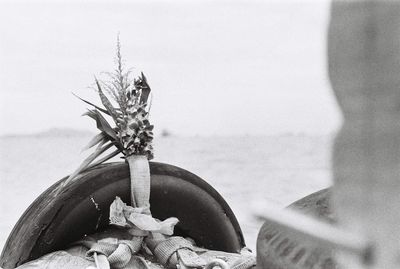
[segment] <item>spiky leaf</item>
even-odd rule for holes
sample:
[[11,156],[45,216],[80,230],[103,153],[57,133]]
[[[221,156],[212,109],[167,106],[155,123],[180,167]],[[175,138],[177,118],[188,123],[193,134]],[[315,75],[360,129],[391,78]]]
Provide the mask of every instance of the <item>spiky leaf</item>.
[[99,95],[102,103],[114,120],[117,125],[118,123],[119,114],[118,113],[109,100],[102,90],[101,86],[98,80],[96,79],[95,79],[98,90]]
[[91,139],[87,145],[81,150],[84,151],[91,148],[97,144],[103,142],[107,141],[107,136],[105,132],[101,132]]
[[105,119],[98,110],[89,110],[83,115],[86,115],[92,118],[96,121],[97,128],[101,131],[106,133],[109,136],[115,141],[118,141],[118,139],[117,135],[115,131]]
[[67,178],[60,187],[59,190],[61,190],[67,185],[74,180],[76,176],[84,170],[98,157],[104,152],[112,146],[113,146],[112,142],[101,147],[99,147],[83,161],[79,167]]
[[116,150],[112,152],[98,160],[87,167],[87,169],[91,168],[95,166],[105,162],[121,153],[122,152],[118,149],[116,149]]
[[151,89],[147,82],[147,80],[142,71],[141,76],[141,78],[137,81],[136,86],[141,89],[141,94],[139,104],[146,104],[150,93]]
[[85,100],[78,96],[73,93],[72,93],[74,96],[78,98],[82,101],[92,106],[102,112],[110,116],[111,116],[109,112],[106,110],[102,108],[97,106],[90,102],[86,100]]

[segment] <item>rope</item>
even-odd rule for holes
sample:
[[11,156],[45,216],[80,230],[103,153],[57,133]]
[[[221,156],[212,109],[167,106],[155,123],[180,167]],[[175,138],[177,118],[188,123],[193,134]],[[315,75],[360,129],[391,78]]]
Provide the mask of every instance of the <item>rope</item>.
[[[190,268],[201,268],[210,269],[214,268],[225,269],[248,269],[256,265],[256,257],[247,251],[240,254],[232,253],[227,253],[219,251],[212,251],[193,246],[189,241],[181,237],[175,236],[157,242],[156,246],[153,252],[158,261],[166,267],[173,268],[178,265],[181,269]],[[118,268],[116,269],[125,268],[129,269],[134,268],[149,268],[147,262],[140,256],[136,255],[137,251],[130,240],[119,240],[115,238],[108,238],[100,240],[96,242],[92,238],[88,237],[84,240],[78,243],[90,248],[86,254],[87,259],[91,260],[96,262],[97,269]],[[96,261],[96,255],[103,258],[102,262]],[[109,266],[105,265],[104,259],[108,262]],[[221,262],[216,262],[216,259]]]
[[149,268],[146,261],[141,257],[135,255],[140,248],[138,248],[135,241],[127,240],[119,240],[115,238],[108,238],[100,240],[96,242],[91,238],[86,238],[78,243],[90,248],[86,253],[86,257],[87,259],[95,262],[97,268],[100,269],[115,268],[119,269],[122,268],[132,269],[145,268]]
[[164,265],[168,267],[172,267],[176,265],[180,262],[187,267],[192,267],[196,268],[205,266],[206,262],[195,253],[193,246],[189,241],[181,237],[174,236],[161,241],[157,244],[154,250],[154,254],[160,262]]

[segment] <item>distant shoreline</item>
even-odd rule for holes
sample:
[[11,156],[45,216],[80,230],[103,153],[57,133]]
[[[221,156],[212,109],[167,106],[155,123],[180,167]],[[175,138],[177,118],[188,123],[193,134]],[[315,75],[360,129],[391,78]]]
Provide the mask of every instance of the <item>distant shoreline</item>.
[[13,134],[5,134],[0,136],[0,138],[37,138],[56,137],[68,137],[87,136],[91,136],[95,135],[95,133],[85,130],[76,129],[68,128],[50,128],[50,129],[43,131],[35,133],[21,134],[17,133]]
[[[193,138],[218,138],[235,137],[239,138],[252,137],[292,137],[302,138],[325,137],[333,137],[335,133],[325,134],[318,134],[299,132],[300,133],[292,132],[282,132],[284,133],[268,134],[235,134],[231,135],[227,134],[206,134],[208,135],[193,134],[189,135],[185,134],[181,135],[173,133],[167,136],[163,136],[162,133],[156,135],[157,139],[165,139],[170,137]],[[90,137],[95,135],[96,133],[86,130],[81,129],[65,128],[51,128],[41,132],[23,134],[19,133],[12,133],[8,134],[0,135],[0,139],[15,138],[53,138],[58,137],[62,138],[69,137]]]

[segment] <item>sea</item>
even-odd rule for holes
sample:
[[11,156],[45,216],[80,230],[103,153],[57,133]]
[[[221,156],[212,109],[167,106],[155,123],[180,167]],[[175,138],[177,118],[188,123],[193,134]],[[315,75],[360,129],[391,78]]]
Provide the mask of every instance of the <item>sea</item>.
[[[257,235],[262,223],[255,215],[254,204],[267,204],[282,208],[307,195],[331,185],[330,158],[331,153],[332,135],[281,134],[270,136],[176,136],[172,135],[156,137],[154,141],[155,153],[155,161],[171,164],[185,169],[201,177],[215,188],[226,200],[238,219],[248,247],[255,251]],[[82,152],[82,148],[87,144],[93,134],[86,132],[53,130],[40,134],[23,136],[17,135],[4,136],[0,138],[0,249],[2,249],[13,227],[27,207],[44,191],[56,181],[71,173],[91,151]],[[122,161],[117,158],[113,161]]]

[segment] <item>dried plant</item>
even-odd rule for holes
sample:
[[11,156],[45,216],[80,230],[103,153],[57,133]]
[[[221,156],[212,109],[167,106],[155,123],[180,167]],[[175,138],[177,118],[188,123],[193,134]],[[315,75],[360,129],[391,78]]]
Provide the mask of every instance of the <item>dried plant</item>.
[[[137,78],[133,78],[130,70],[126,71],[123,66],[119,37],[117,41],[116,67],[113,73],[106,73],[108,80],[99,80],[95,77],[95,88],[98,93],[103,107],[100,107],[79,97],[77,97],[92,107],[84,114],[95,120],[97,127],[101,132],[92,139],[84,149],[88,149],[97,146],[94,152],[86,158],[76,171],[72,173],[64,185],[71,181],[78,174],[88,168],[106,161],[120,153],[126,158],[133,155],[145,155],[149,160],[153,158],[153,149],[152,145],[153,135],[153,126],[149,121],[149,108],[150,110],[149,98],[151,91],[146,78],[143,73]],[[101,158],[98,158],[113,146],[117,149]],[[107,117],[112,119],[115,125],[113,128],[106,119]]]

